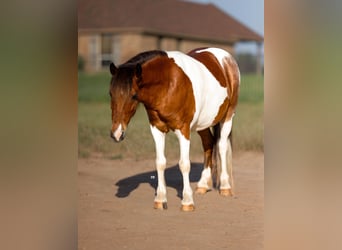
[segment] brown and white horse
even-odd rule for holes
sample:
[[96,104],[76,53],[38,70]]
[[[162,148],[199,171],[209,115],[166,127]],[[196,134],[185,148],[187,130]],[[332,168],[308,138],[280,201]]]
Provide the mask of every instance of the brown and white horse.
[[156,165],[158,177],[158,184],[153,207],[160,209],[166,209],[167,198],[164,172],[166,165],[166,159],[164,154],[165,140],[165,134],[171,130],[177,135],[180,146],[180,156],[179,165],[183,178],[182,211],[194,211],[193,193],[189,181],[190,165],[189,155],[190,143],[190,130],[196,130],[201,138],[204,151],[204,168],[197,186],[197,193],[204,194],[211,188],[213,168],[213,151],[215,146],[221,168],[219,180],[220,186],[220,194],[226,196],[231,195],[232,181],[232,152],[230,138],[233,118],[237,104],[240,81],[240,73],[236,62],[228,52],[217,48],[201,48],[193,50],[187,54],[175,51],[160,51],[156,50],[144,52],[137,55],[118,67],[112,63],[109,68],[112,75],[110,87],[112,118],[112,125],[110,136],[118,142],[124,139],[128,123],[135,112],[139,102],[144,105],[148,115],[151,131],[154,139],[156,151]]

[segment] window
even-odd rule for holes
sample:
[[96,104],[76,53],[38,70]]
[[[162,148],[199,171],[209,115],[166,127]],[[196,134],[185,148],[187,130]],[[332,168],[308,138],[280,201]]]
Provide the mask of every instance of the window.
[[112,56],[112,34],[102,34],[101,41],[101,66],[103,67],[107,67],[113,61]]

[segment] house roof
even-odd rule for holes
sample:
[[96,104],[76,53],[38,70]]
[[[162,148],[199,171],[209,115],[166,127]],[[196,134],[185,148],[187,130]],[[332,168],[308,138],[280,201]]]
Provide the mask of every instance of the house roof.
[[250,29],[212,4],[202,4],[173,0],[92,0],[78,0],[78,30],[85,31],[118,32],[124,30],[133,30],[148,34],[167,36],[182,38],[189,38],[201,40],[225,42],[250,41],[263,41],[263,37]]

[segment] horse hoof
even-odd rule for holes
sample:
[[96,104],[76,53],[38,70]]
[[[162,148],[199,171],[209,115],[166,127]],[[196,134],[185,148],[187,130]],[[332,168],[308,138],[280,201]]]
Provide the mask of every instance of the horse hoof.
[[233,196],[233,193],[231,189],[220,189],[220,195],[228,197],[226,196]]
[[182,205],[181,210],[186,212],[193,211],[194,211],[195,208],[193,204],[188,204],[190,205]]
[[205,194],[208,190],[207,188],[201,187],[197,187],[195,193],[197,194],[201,194],[201,195]]
[[165,210],[167,209],[167,203],[165,202],[156,202],[155,200],[154,205],[154,209]]

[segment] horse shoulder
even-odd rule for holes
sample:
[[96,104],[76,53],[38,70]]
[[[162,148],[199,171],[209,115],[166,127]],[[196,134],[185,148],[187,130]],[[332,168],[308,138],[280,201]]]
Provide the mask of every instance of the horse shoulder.
[[145,105],[151,124],[157,127],[161,131],[165,132],[178,129],[184,132],[186,137],[190,136],[186,127],[190,127],[190,123],[195,112],[195,101],[191,82],[189,78],[179,66],[175,62],[174,58],[162,57],[158,57],[150,61],[143,65],[143,73],[142,78],[144,83],[138,94],[141,102]]

